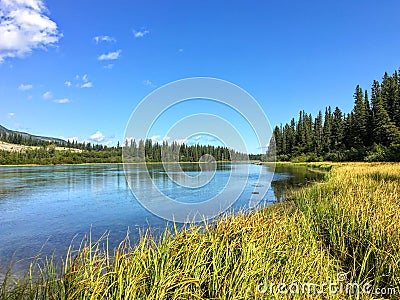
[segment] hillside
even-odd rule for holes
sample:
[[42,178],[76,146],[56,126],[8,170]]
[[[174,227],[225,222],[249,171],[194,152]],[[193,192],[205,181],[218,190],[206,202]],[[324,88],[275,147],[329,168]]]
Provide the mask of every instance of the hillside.
[[[14,151],[18,152],[22,151],[39,149],[41,147],[37,146],[29,146],[25,145],[13,144],[1,141],[0,142],[0,150],[2,150],[14,152]],[[71,148],[63,147],[55,147],[55,150],[68,150],[72,152],[82,153],[81,152],[83,151],[80,149]]]
[[4,133],[4,132],[8,135],[12,134],[16,134],[21,135],[23,139],[27,139],[31,138],[33,140],[37,140],[51,142],[66,143],[66,141],[61,139],[57,138],[42,136],[34,135],[24,132],[16,131],[8,129],[3,126],[0,125],[0,135]]

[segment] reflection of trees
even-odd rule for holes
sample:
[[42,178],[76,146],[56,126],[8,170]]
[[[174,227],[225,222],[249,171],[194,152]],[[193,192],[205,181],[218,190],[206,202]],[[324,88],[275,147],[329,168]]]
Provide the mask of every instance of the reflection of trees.
[[298,188],[316,181],[319,181],[323,179],[325,174],[321,172],[317,172],[310,169],[304,166],[300,166],[278,165],[275,169],[275,173],[286,174],[291,176],[287,178],[282,180],[272,180],[271,185],[277,202],[285,200],[289,192],[294,189]]

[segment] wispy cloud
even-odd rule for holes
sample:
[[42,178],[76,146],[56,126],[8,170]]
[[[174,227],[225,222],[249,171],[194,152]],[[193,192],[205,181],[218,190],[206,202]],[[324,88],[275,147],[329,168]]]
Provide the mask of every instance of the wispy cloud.
[[43,99],[47,100],[52,98],[53,96],[53,94],[49,91],[46,92],[42,95]]
[[63,98],[61,99],[57,99],[52,102],[54,102],[60,104],[70,103],[69,102],[71,101],[67,98]]
[[160,135],[155,135],[149,138],[153,141],[151,142],[157,142],[160,137]]
[[74,137],[67,138],[63,136],[60,136],[59,138],[66,141],[72,142],[76,142],[78,141],[78,137],[74,136]]
[[181,145],[185,143],[187,143],[188,139],[186,138],[182,138],[184,139],[177,139],[173,141],[175,142],[179,145]]
[[21,58],[38,48],[43,48],[56,44],[62,36],[58,31],[57,24],[46,15],[48,11],[42,0],[1,0],[0,5],[0,64],[7,58],[17,57]]
[[15,115],[15,113],[11,112],[9,113],[8,114],[8,118],[10,118],[10,119],[14,117]]
[[116,39],[113,37],[105,35],[101,35],[103,36],[96,36],[93,38],[96,43],[97,44],[101,42],[116,42]]
[[90,80],[89,79],[87,74],[84,74],[81,78],[83,83],[79,85],[79,84],[77,85],[81,87],[79,88],[91,88],[93,87],[93,83],[88,81]]
[[[89,81],[89,78],[87,74],[82,75],[78,75],[78,73],[74,78],[74,83],[75,87],[80,88],[91,88],[93,87],[93,83]],[[72,82],[70,81],[65,81],[64,85],[68,87],[70,87],[72,86]]]
[[93,86],[92,82],[87,82],[83,84],[79,87],[84,88],[92,88]]
[[120,53],[121,55],[122,50],[119,49],[119,50],[100,55],[98,58],[99,61],[108,60],[115,60],[120,58]]
[[180,53],[184,51],[185,50],[181,48],[177,50],[179,51],[177,52],[181,52]]
[[108,64],[102,67],[105,69],[112,69],[114,66],[114,64]]
[[104,143],[107,147],[111,146],[113,143],[113,141],[112,140],[108,140],[108,141]]
[[105,140],[105,136],[99,131],[97,131],[97,132],[91,135],[90,138],[91,141],[99,143]]
[[18,90],[25,91],[29,90],[33,88],[33,85],[31,84],[20,84],[20,87],[19,85]]
[[143,80],[142,83],[147,86],[155,88],[153,87],[155,87],[157,86],[150,81],[151,80]]
[[136,38],[140,38],[145,36],[146,35],[150,33],[150,31],[145,29],[140,29],[142,30],[133,30],[134,37]]

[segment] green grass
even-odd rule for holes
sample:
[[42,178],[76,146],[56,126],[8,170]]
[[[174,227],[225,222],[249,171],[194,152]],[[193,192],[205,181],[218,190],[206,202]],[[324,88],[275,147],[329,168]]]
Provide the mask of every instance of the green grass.
[[[222,216],[213,224],[189,225],[180,230],[166,231],[161,239],[155,239],[150,231],[146,232],[138,244],[131,246],[128,239],[124,240],[116,250],[109,250],[106,239],[94,242],[89,239],[83,241],[80,249],[71,249],[61,265],[56,267],[53,259],[33,262],[26,276],[17,280],[8,275],[0,288],[0,299],[274,299],[370,299],[378,299],[380,295],[346,294],[280,294],[277,284],[304,283],[322,284],[337,281],[337,272],[345,272],[349,282],[360,284],[371,283],[372,288],[397,288],[400,294],[400,217],[398,213],[400,201],[400,164],[352,164],[335,164],[325,182],[315,184],[292,192],[291,200],[271,206],[249,214],[241,213]],[[317,167],[330,168],[332,164],[319,163]],[[268,288],[273,283],[272,294]]]

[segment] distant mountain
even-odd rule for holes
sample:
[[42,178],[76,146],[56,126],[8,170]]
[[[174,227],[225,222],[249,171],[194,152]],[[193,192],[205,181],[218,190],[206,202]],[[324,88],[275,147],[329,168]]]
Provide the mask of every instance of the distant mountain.
[[22,135],[23,138],[26,139],[32,138],[32,140],[38,140],[52,142],[66,143],[66,141],[58,138],[49,137],[33,135],[28,133],[11,130],[4,127],[0,125],[0,134],[4,133],[5,131],[7,135],[12,134],[17,134]]

